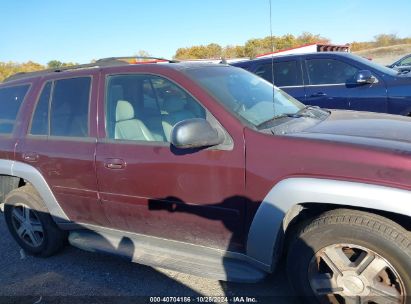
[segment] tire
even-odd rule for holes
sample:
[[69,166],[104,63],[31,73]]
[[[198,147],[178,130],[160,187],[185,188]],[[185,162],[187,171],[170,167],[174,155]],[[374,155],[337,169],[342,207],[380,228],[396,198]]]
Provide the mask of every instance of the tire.
[[11,234],[16,241],[28,254],[37,256],[46,257],[53,255],[62,249],[66,243],[68,233],[58,228],[49,213],[37,191],[30,185],[26,185],[12,191],[6,196],[4,213],[7,226]]
[[381,216],[361,211],[344,209],[339,209],[326,212],[301,224],[289,246],[287,257],[287,273],[291,284],[299,296],[305,297],[304,303],[411,303],[411,234],[399,225],[388,219]]

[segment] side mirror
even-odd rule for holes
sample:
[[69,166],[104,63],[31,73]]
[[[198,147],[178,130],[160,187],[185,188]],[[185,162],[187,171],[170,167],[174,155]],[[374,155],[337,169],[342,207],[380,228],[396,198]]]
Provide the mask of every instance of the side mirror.
[[367,70],[361,70],[357,72],[356,77],[356,82],[359,84],[371,84],[377,82],[377,79],[372,75],[371,71]]
[[182,148],[198,148],[202,147],[213,146],[223,143],[224,139],[219,135],[218,131],[211,126],[209,122],[204,119],[198,118],[193,119],[189,119],[179,122],[172,128],[171,133],[171,142],[175,147]]

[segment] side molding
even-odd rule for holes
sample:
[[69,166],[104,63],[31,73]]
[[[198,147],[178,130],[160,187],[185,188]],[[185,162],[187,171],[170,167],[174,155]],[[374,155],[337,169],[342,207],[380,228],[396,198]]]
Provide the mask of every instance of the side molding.
[[0,174],[4,175],[8,175],[18,177],[28,181],[33,185],[40,195],[45,203],[50,213],[56,222],[65,222],[69,221],[68,217],[58,203],[50,188],[40,172],[34,167],[24,163],[16,161],[8,160],[0,160]]
[[295,210],[296,204],[309,203],[335,204],[373,209],[386,211],[404,215],[411,217],[411,191],[369,184],[333,180],[310,178],[289,178],[280,182],[273,187],[264,199],[256,213],[250,228],[247,245],[247,255],[251,258],[265,265],[270,270],[275,261],[273,258],[278,249],[277,246],[278,237],[283,231],[283,223],[287,218],[287,212]]

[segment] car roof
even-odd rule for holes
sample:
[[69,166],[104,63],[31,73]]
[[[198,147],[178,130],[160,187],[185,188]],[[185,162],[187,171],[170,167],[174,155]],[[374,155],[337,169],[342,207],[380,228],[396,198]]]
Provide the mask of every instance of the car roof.
[[313,57],[319,56],[317,57],[332,56],[338,56],[351,57],[355,56],[354,54],[346,52],[311,52],[311,53],[291,54],[279,55],[270,57],[258,58],[251,60],[255,62],[260,61],[273,60],[287,58],[300,57],[304,57],[308,56]]
[[179,71],[196,68],[213,67],[227,67],[230,65],[226,64],[205,63],[201,62],[188,62],[168,61],[162,60],[156,63],[128,63],[123,61],[115,60],[110,60],[106,61],[98,61],[94,63],[71,66],[65,67],[63,68],[40,70],[41,71],[17,73],[5,79],[3,83],[0,83],[2,85],[16,82],[27,81],[35,79],[41,77],[52,75],[56,73],[69,72],[81,71],[88,70],[97,70],[95,69],[103,70],[111,68],[120,67],[146,66],[160,65],[166,69],[180,70]]
[[310,52],[312,53],[290,54],[278,55],[274,56],[259,58],[257,58],[250,60],[239,61],[231,64],[231,65],[239,67],[246,67],[253,64],[260,62],[265,63],[271,61],[283,60],[301,58],[308,56],[313,57],[336,57],[334,56],[347,57],[352,58],[358,56],[356,55],[351,53],[345,52]]

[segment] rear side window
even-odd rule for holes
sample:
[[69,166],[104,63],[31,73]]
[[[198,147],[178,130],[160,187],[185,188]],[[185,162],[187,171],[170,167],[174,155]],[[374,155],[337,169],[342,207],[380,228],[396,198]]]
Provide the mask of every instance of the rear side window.
[[331,59],[310,59],[306,61],[306,65],[309,78],[309,82],[311,85],[330,84],[339,84],[354,83],[355,74],[360,70],[355,67],[344,62]]
[[67,79],[57,80],[53,82],[48,82],[44,87],[40,96],[33,116],[30,134],[37,135],[63,136],[66,137],[88,137],[88,120],[91,78],[89,77],[80,77]]
[[16,118],[22,103],[28,91],[30,85],[26,84],[17,86],[2,88],[0,90],[0,134],[8,134],[12,133]]
[[48,82],[44,87],[40,96],[33,116],[30,134],[37,135],[48,135],[49,125],[49,106],[50,98],[51,94],[52,82]]
[[50,109],[50,136],[83,137],[88,136],[88,118],[89,100],[91,79],[88,77],[78,78],[66,79],[55,81]]
[[298,62],[294,60],[290,61],[274,62],[274,71],[272,71],[271,67],[271,63],[263,65],[257,68],[255,73],[259,76],[271,82],[272,82],[272,73],[274,72],[274,84],[279,87],[290,86],[295,86],[302,85],[301,76],[301,71],[298,67]]

